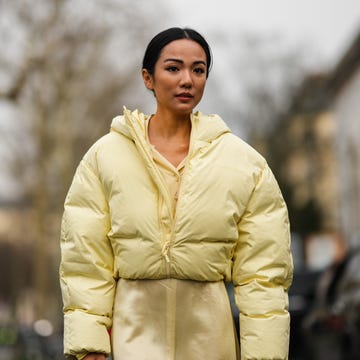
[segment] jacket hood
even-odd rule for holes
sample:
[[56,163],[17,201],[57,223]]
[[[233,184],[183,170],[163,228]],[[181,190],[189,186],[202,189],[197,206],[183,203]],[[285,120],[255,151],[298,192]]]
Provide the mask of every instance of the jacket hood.
[[[198,111],[191,114],[192,132],[191,137],[198,141],[209,142],[226,133],[232,132],[225,123],[219,116],[214,114],[208,115],[203,114]],[[137,110],[131,111],[124,107],[123,115],[119,115],[112,120],[111,130],[119,133],[135,141],[140,136],[145,136],[145,122],[150,116],[144,114]]]

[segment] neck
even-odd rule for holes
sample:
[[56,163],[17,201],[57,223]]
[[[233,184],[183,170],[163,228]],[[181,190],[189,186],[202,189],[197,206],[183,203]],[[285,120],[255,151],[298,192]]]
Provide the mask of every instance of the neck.
[[183,115],[166,114],[158,112],[150,119],[149,128],[149,137],[150,141],[153,139],[160,138],[166,140],[181,140],[185,142],[189,140],[190,136],[191,128],[191,122],[189,114]]

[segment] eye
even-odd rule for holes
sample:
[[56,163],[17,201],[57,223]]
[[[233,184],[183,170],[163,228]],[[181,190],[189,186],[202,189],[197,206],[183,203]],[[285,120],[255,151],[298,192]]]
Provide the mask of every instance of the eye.
[[178,67],[174,66],[168,66],[166,69],[167,71],[172,72],[177,72],[179,70]]
[[193,71],[198,74],[203,74],[205,73],[205,69],[202,67],[195,67]]

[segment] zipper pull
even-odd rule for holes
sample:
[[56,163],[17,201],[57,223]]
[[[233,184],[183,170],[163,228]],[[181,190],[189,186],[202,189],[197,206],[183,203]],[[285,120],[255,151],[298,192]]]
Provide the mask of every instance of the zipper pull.
[[169,254],[170,246],[170,242],[168,239],[164,244],[162,248],[162,255],[164,256],[167,263],[170,263],[170,260],[168,254]]

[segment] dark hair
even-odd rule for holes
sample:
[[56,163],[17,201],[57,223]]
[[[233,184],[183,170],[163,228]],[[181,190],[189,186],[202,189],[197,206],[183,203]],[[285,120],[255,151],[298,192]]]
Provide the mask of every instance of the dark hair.
[[207,63],[207,70],[206,77],[208,77],[209,72],[211,68],[212,62],[212,57],[211,50],[209,45],[203,36],[196,31],[190,28],[186,28],[172,27],[157,34],[149,43],[146,49],[143,60],[143,64],[142,68],[147,70],[152,76],[154,72],[155,65],[160,55],[163,48],[171,42],[177,40],[183,39],[187,39],[192,40],[198,43],[203,49],[205,51]]

